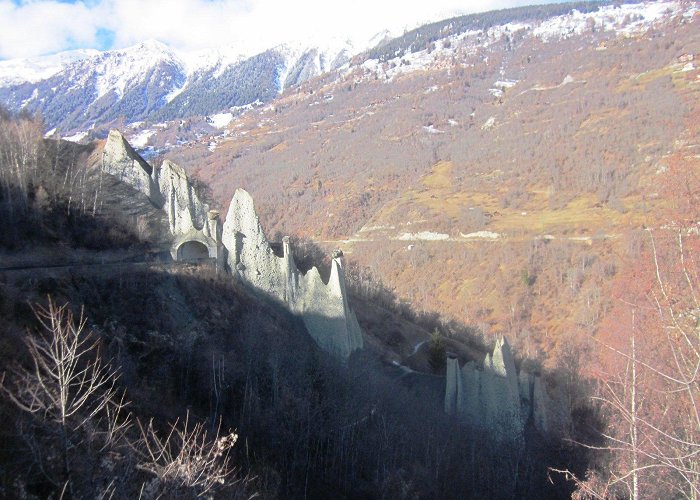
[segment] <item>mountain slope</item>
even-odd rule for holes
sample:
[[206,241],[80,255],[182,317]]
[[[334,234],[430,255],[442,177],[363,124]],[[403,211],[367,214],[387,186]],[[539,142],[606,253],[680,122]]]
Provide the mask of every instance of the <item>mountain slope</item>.
[[694,122],[700,89],[695,57],[700,51],[700,16],[694,4],[667,2],[611,7],[587,14],[572,13],[521,26],[494,26],[483,32],[466,33],[435,40],[433,47],[385,61],[368,60],[339,78],[320,78],[288,91],[270,105],[237,117],[219,135],[169,151],[169,156],[212,183],[215,197],[225,204],[234,186],[243,186],[259,200],[261,217],[269,234],[306,236],[342,248],[374,275],[358,277],[370,289],[380,281],[398,295],[398,299],[478,327],[486,334],[508,334],[522,352],[547,360],[569,333],[593,333],[609,306],[611,280],[625,255],[643,227],[663,227],[665,207],[673,201],[659,192],[670,157],[678,154],[697,166],[698,136]]
[[62,133],[100,127],[120,119],[128,123],[144,120],[176,119],[194,115],[206,115],[233,107],[272,100],[283,89],[300,83],[331,69],[341,66],[349,61],[352,48],[350,42],[327,48],[282,45],[246,59],[235,54],[232,49],[213,49],[190,54],[179,54],[159,42],[147,41],[131,48],[103,52],[74,52],[41,58],[0,63],[0,101],[12,111],[41,112],[49,130],[55,128]]

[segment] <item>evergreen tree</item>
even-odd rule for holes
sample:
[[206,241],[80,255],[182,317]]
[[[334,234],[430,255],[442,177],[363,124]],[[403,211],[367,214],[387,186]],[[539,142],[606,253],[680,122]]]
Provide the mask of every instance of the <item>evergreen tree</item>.
[[428,361],[432,372],[435,373],[440,373],[445,369],[446,361],[446,346],[442,336],[436,328],[431,336],[429,343]]

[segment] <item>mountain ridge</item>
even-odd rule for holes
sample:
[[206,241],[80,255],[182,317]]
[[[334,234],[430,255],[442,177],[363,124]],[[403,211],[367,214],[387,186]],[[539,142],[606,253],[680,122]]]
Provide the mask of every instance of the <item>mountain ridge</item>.
[[346,64],[354,53],[350,42],[329,48],[284,44],[246,58],[230,48],[218,48],[181,54],[157,40],[147,40],[131,47],[102,52],[90,51],[74,51],[41,58],[0,62],[0,101],[13,112],[41,113],[48,129],[55,129],[62,134],[89,129],[109,123],[122,117],[129,123],[148,118],[159,119],[174,119],[196,114],[202,115],[259,101],[268,101],[290,85],[295,85],[326,71]]
[[94,128],[105,130],[121,121],[126,124],[142,121],[173,120],[196,116],[205,116],[258,102],[270,102],[287,89],[319,76],[342,70],[336,79],[349,72],[364,70],[391,77],[394,73],[416,70],[440,55],[450,56],[449,45],[466,37],[473,38],[473,50],[479,50],[493,32],[502,31],[511,37],[517,32],[548,41],[581,34],[586,30],[615,30],[629,33],[650,26],[656,19],[670,11],[683,11],[692,18],[693,6],[679,0],[654,3],[633,0],[624,3],[598,2],[575,2],[514,8],[456,17],[424,25],[392,39],[387,31],[379,33],[363,45],[340,39],[328,40],[325,45],[297,42],[279,45],[247,58],[233,47],[221,47],[180,53],[156,40],[147,40],[131,47],[102,52],[73,51],[35,59],[0,61],[0,102],[13,112],[41,113],[48,129],[64,136],[81,132],[80,138]]

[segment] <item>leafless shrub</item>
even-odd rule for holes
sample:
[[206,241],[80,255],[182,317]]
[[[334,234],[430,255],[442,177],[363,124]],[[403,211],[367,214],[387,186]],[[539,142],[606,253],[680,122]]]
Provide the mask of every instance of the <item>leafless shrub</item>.
[[34,311],[44,331],[44,335],[27,337],[26,343],[33,365],[33,369],[19,368],[15,370],[14,384],[9,387],[3,386],[3,391],[20,410],[41,415],[44,419],[58,423],[66,432],[78,430],[94,419],[103,420],[113,432],[106,436],[107,442],[111,441],[129,425],[128,418],[120,422],[120,415],[126,403],[115,386],[119,375],[109,364],[105,364],[97,354],[98,344],[90,332],[85,332],[86,319],[81,315],[76,324],[67,304],[58,307],[50,299],[47,307],[37,306]]
[[156,480],[150,488],[158,491],[148,491],[157,496],[175,492],[182,488],[193,490],[198,497],[204,496],[225,485],[231,478],[234,472],[230,465],[229,452],[236,442],[238,437],[234,431],[222,436],[218,428],[210,440],[202,422],[190,427],[189,412],[182,426],[177,421],[171,425],[167,436],[163,437],[154,429],[152,419],[145,427],[138,421],[141,437],[134,447],[140,458],[139,468],[153,474]]

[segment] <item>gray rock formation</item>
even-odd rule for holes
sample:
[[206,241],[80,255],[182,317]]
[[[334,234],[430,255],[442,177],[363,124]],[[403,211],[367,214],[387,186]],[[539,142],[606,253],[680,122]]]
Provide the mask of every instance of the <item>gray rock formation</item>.
[[218,268],[223,268],[226,263],[231,272],[249,286],[283,303],[293,312],[299,314],[311,336],[322,349],[342,359],[347,359],[353,351],[363,347],[362,333],[354,313],[348,305],[341,251],[334,252],[329,282],[324,284],[316,267],[303,275],[295,265],[288,238],[284,238],[282,258],[276,256],[265,236],[255,211],[252,197],[242,189],[236,190],[230,205],[225,224],[220,225],[218,212],[210,211],[208,205],[201,201],[183,169],[167,159],[159,168],[154,168],[139,156],[117,130],[111,130],[101,156],[101,170],[144,194],[156,208],[164,210],[167,215],[168,235],[167,242],[174,260],[189,260],[209,257],[216,259]]
[[457,359],[448,357],[446,365],[446,380],[445,403],[445,411],[449,414],[462,414],[464,401],[463,378],[460,371],[459,364]]
[[120,132],[112,129],[109,134],[102,153],[101,166],[103,172],[110,174],[144,194],[158,207],[162,207],[162,199],[158,198],[159,191],[156,187],[151,177],[153,169],[129,144]]
[[510,346],[504,337],[496,342],[493,352],[488,354],[483,362],[483,369],[478,369],[476,362],[467,362],[461,370],[457,358],[448,358],[447,363],[445,394],[445,409],[446,413],[458,416],[461,420],[475,428],[488,432],[494,437],[516,443],[522,439],[525,425],[531,417],[536,428],[543,434],[548,434],[551,430],[553,401],[549,398],[540,378],[523,370],[517,373]]
[[354,313],[348,305],[342,260],[339,254],[333,258],[329,282],[324,284],[316,267],[303,275],[297,268],[292,255],[288,237],[283,242],[283,257],[277,257],[273,252],[266,238],[254,209],[252,197],[245,190],[237,189],[231,202],[224,226],[222,240],[228,252],[228,267],[247,284],[286,304],[290,310],[301,316],[309,333],[322,349],[342,359],[347,359],[354,350],[362,348],[363,344],[362,333]]
[[136,153],[119,131],[111,130],[104,147],[101,160],[102,171],[115,177],[126,184],[146,195],[154,206],[164,210],[167,214],[170,237],[168,241],[171,253],[175,260],[192,259],[207,257],[219,259],[222,255],[221,238],[221,227],[217,213],[210,212],[208,205],[200,200],[193,186],[182,167],[166,159],[159,168],[154,168]]

